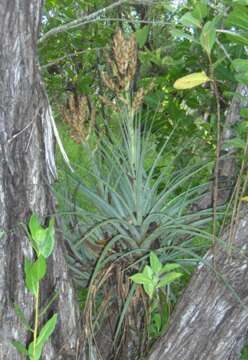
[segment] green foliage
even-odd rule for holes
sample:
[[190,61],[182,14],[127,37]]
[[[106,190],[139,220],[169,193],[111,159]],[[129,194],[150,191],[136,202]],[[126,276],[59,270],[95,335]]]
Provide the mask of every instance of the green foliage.
[[227,16],[226,24],[230,26],[234,26],[239,28],[243,30],[248,30],[248,19],[247,8],[248,7],[237,4],[238,5],[235,5],[233,9],[230,13],[228,17]]
[[174,263],[167,264],[163,266],[156,254],[152,251],[150,254],[150,266],[146,265],[141,273],[137,273],[131,276],[130,278],[134,283],[143,285],[145,291],[148,295],[150,299],[152,299],[156,290],[160,288],[164,287],[177,279],[183,275],[179,272],[171,271],[179,268],[181,265]]
[[40,331],[38,336],[37,339],[29,344],[28,351],[29,358],[33,360],[39,360],[41,356],[44,345],[52,334],[55,329],[55,327],[57,323],[57,314],[54,314],[45,324]]
[[240,360],[247,360],[248,358],[248,346],[246,346],[242,351],[240,358]]
[[[59,128],[67,151],[75,169],[75,174],[67,173],[58,155],[60,179],[56,186],[59,209],[63,213],[65,238],[71,249],[68,259],[69,267],[77,284],[83,288],[79,296],[86,314],[90,303],[94,304],[91,313],[94,326],[85,326],[96,331],[101,321],[97,312],[104,308],[104,290],[121,309],[115,340],[116,346],[135,290],[135,284],[129,284],[128,280],[133,272],[144,273],[151,281],[152,275],[147,264],[147,255],[152,249],[158,254],[160,264],[178,264],[187,268],[194,266],[211,242],[209,233],[211,210],[195,213],[190,208],[201,199],[207,188],[212,166],[207,160],[214,160],[216,148],[216,100],[212,92],[212,79],[216,81],[221,100],[221,126],[224,126],[226,112],[238,84],[248,84],[245,47],[248,43],[247,0],[225,1],[188,0],[181,3],[156,2],[150,7],[124,5],[119,23],[126,35],[134,32],[139,48],[139,69],[130,93],[137,87],[143,87],[146,94],[140,116],[142,120],[128,125],[128,110],[123,108],[117,113],[101,104],[99,95],[106,96],[110,92],[102,85],[101,72],[108,72],[110,56],[105,57],[109,42],[116,29],[117,21],[108,19],[107,14],[81,29],[58,34],[39,47],[42,69],[52,103],[58,109],[66,104],[69,92],[74,98],[87,95],[88,101],[96,107],[96,124],[100,135],[91,134],[88,145],[84,148],[70,140],[67,126],[59,120]],[[46,1],[46,8],[43,32],[76,18],[80,12],[88,13],[104,6],[102,1],[52,1]],[[183,276],[178,280],[165,287],[171,290],[163,295],[161,288],[148,287],[150,294],[159,292],[161,298],[151,308],[149,329],[150,335],[156,337],[164,326],[171,310],[171,304],[165,300],[169,293],[174,304],[182,286],[186,283]],[[223,150],[232,146],[241,158],[247,129],[242,121],[242,126],[235,128],[236,137],[223,144]],[[122,297],[113,289],[108,287],[106,278],[115,283],[115,277],[107,278],[117,269],[121,269],[120,283],[128,295]],[[115,10],[108,15],[112,19],[121,15]],[[154,85],[152,92],[146,92],[152,81]],[[139,22],[145,20],[153,23],[144,26]],[[153,259],[153,268],[160,265]],[[157,311],[162,302],[163,312]],[[192,89],[189,91],[174,91],[178,89]],[[139,303],[141,309],[147,305]]]
[[54,247],[54,219],[51,219],[47,228],[43,228],[40,224],[37,216],[33,214],[30,219],[29,226],[30,231],[31,235],[31,239],[33,247],[36,252],[38,259],[41,255],[45,258],[49,257]]
[[195,73],[188,75],[176,80],[176,81],[174,84],[175,89],[181,90],[186,89],[190,89],[203,84],[210,80],[208,76],[204,73],[206,72],[198,72],[200,73]]
[[135,34],[137,43],[140,49],[141,48],[145,45],[145,44],[148,38],[149,32],[149,27],[147,26],[145,26],[143,27],[137,31],[136,32]]
[[[38,332],[40,313],[39,305],[40,289],[40,281],[45,277],[47,269],[46,266],[46,260],[52,253],[54,246],[54,219],[51,219],[47,228],[42,227],[37,216],[33,214],[30,219],[28,228],[30,235],[30,242],[36,255],[36,260],[32,261],[25,257],[24,269],[25,275],[25,284],[28,290],[34,295],[35,301],[35,305],[34,314],[35,312],[34,328],[32,329],[25,317],[25,316],[19,305],[15,305],[15,310],[25,328],[33,333],[33,340],[27,347],[17,340],[12,340],[12,344],[20,354],[24,354],[31,360],[39,360],[41,357],[44,345],[52,334],[55,328],[57,321],[57,314],[55,314],[43,325],[42,329]],[[41,314],[44,314],[44,309]]]
[[201,23],[200,20],[193,16],[194,15],[190,12],[188,12],[184,14],[180,19],[180,23],[185,26],[192,26],[201,27]]
[[25,258],[24,271],[25,269],[25,283],[27,288],[36,296],[37,296],[38,286],[39,281],[45,276],[46,272],[46,261],[45,259],[41,254],[34,263],[27,258]]
[[[119,341],[121,332],[125,323],[124,319],[128,317],[129,305],[135,290],[128,281],[128,269],[134,268],[137,261],[140,269],[144,260],[144,255],[155,246],[161,249],[161,263],[170,263],[161,268],[161,279],[155,282],[154,278],[159,272],[160,264],[152,252],[150,259],[150,266],[146,265],[140,280],[144,285],[145,290],[151,297],[155,290],[166,287],[173,293],[172,286],[175,280],[181,276],[176,270],[176,263],[184,263],[184,258],[188,258],[185,263],[197,263],[199,246],[194,247],[193,241],[196,237],[205,239],[204,247],[211,239],[211,235],[203,229],[211,220],[211,209],[205,210],[196,213],[189,211],[191,204],[202,198],[207,190],[207,184],[191,186],[192,178],[211,166],[208,162],[179,171],[173,172],[174,157],[165,161],[163,157],[169,142],[165,142],[158,154],[153,143],[154,136],[145,124],[142,132],[140,120],[134,119],[122,109],[123,118],[119,117],[119,131],[110,132],[111,139],[102,138],[96,149],[88,151],[90,169],[87,179],[83,179],[76,173],[67,175],[70,180],[69,188],[76,187],[76,196],[72,199],[63,197],[63,201],[67,200],[68,210],[72,215],[65,219],[65,235],[74,255],[68,258],[69,265],[76,283],[88,289],[84,308],[85,318],[89,319],[87,314],[93,311],[92,324],[86,322],[85,327],[91,331],[97,326],[94,319],[100,324],[104,321],[103,314],[96,305],[96,297],[107,291],[111,299],[110,303],[119,301],[115,290],[108,287],[108,281],[100,280],[109,268],[113,277],[115,273],[112,267],[123,271],[124,280],[119,285],[127,284],[127,296],[123,298],[122,311],[115,335],[115,343]],[[81,202],[82,197],[91,204],[91,208],[82,208]],[[164,319],[162,325],[168,317],[157,314],[150,324],[158,322],[158,315]],[[150,317],[158,311],[155,307]],[[111,316],[105,312],[104,317]],[[145,276],[148,280],[145,285]]]
[[203,28],[200,37],[200,43],[205,51],[206,51],[209,56],[211,53],[211,51],[215,43],[216,39],[216,32],[215,25],[214,21],[210,21],[206,23]]

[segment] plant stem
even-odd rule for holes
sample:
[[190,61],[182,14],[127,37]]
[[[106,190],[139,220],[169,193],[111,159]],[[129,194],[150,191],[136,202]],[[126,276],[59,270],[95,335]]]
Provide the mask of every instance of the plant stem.
[[48,309],[56,299],[58,296],[59,295],[58,292],[55,292],[55,293],[52,297],[51,299],[43,309],[42,308],[40,315],[39,313],[39,318],[40,318],[46,313]]
[[37,336],[38,332],[39,318],[39,287],[39,283],[38,281],[37,288],[37,294],[35,296],[35,321],[34,328],[33,345],[33,356],[35,360],[36,346]]

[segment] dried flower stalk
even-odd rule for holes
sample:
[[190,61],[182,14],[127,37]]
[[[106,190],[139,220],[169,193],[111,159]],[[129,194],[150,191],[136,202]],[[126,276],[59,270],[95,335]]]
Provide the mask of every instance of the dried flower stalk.
[[73,139],[78,143],[87,136],[89,130],[89,126],[91,113],[89,107],[88,101],[86,96],[75,97],[75,95],[71,95],[68,100],[68,110],[62,109],[63,116],[66,123],[68,123],[71,129],[70,134]]

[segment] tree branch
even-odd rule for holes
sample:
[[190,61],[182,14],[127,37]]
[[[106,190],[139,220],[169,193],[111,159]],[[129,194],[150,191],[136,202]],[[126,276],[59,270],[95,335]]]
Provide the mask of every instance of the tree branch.
[[84,49],[79,51],[75,51],[71,53],[65,55],[55,59],[45,64],[40,65],[40,67],[42,70],[47,68],[60,62],[65,60],[69,58],[77,57],[77,56],[90,51],[96,51],[104,48],[102,47],[95,47],[97,48],[92,48]]
[[86,15],[84,15],[77,19],[69,22],[60,26],[54,28],[45,33],[39,40],[38,43],[39,44],[43,42],[49,38],[59,33],[67,31],[81,26],[88,22],[93,20],[109,11],[127,2],[127,0],[118,0],[118,1],[104,8],[85,16]]
[[[108,19],[96,19],[103,14],[125,3],[130,3],[130,5],[134,5],[141,4],[151,5],[159,3],[154,0],[135,0],[131,1],[125,0],[120,0],[106,7],[88,15],[83,15],[77,19],[69,22],[60,26],[54,28],[45,33],[38,41],[38,44],[42,43],[49,38],[59,33],[63,32],[80,27],[80,26],[99,20],[103,21]],[[152,23],[153,25],[153,22],[147,21],[140,21],[138,22],[147,23]],[[119,20],[121,19],[109,19],[115,21]]]
[[[150,24],[154,26],[158,26],[169,25],[172,23],[168,22],[159,21],[139,20],[137,19],[133,20],[129,19],[113,18],[101,18],[103,19],[98,19],[98,21],[109,21],[116,22],[114,21],[124,22],[145,24]],[[59,62],[71,57],[75,57],[83,53],[90,51],[96,51],[100,49],[103,49],[103,47],[98,47],[96,48],[92,48],[84,49],[80,51],[76,51],[55,59],[55,60],[49,62],[40,66],[42,70],[43,69],[46,68]],[[92,20],[86,21],[83,23],[84,25],[95,21],[94,19]]]

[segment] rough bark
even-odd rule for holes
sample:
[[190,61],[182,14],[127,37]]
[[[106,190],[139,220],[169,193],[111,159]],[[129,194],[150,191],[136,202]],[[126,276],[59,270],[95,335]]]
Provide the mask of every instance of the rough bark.
[[[226,146],[223,150],[221,155],[226,155],[220,159],[219,170],[218,177],[219,175],[218,204],[223,204],[229,199],[234,187],[238,172],[236,155],[237,150],[232,146]],[[242,121],[240,114],[240,109],[247,108],[248,104],[248,87],[244,85],[239,84],[236,89],[236,93],[232,100],[227,112],[225,119],[225,123],[222,132],[222,142],[226,142],[237,136],[237,133],[235,133],[234,125]],[[212,191],[213,184],[210,182],[210,192],[192,207],[196,210],[201,210],[206,209],[212,206],[212,202],[213,198]]]
[[[243,218],[239,222],[234,241],[235,253],[230,258],[224,246],[220,246],[214,251],[216,272],[201,264],[197,270],[178,304],[165,333],[157,342],[148,356],[148,360],[175,360],[179,359],[188,360],[238,360],[242,349],[247,339],[248,331],[248,281],[247,246],[248,212],[246,207]],[[240,120],[240,108],[247,106],[248,87],[240,85],[227,113],[226,124],[224,131],[224,140],[234,137],[232,126]],[[229,178],[235,174],[236,163],[234,155],[236,151],[232,148],[227,148],[227,156],[221,163],[220,175],[224,177]],[[211,249],[205,257],[205,263],[213,264],[213,254]],[[228,229],[223,237],[223,245],[228,237]]]
[[[237,136],[235,132],[234,125],[235,125],[243,120],[240,114],[240,109],[247,108],[248,104],[248,87],[244,85],[239,84],[236,90],[236,94],[233,98],[229,108],[227,114],[223,131],[223,141],[225,142]],[[227,146],[225,150],[225,158],[220,161],[220,167],[219,176],[227,182],[232,180],[236,176],[237,172],[237,163],[235,155],[236,155],[236,149],[231,146]],[[225,201],[225,195],[224,198]]]
[[[42,0],[0,0],[0,154],[0,228],[5,230],[5,234],[0,239],[0,358],[13,360],[22,358],[10,344],[12,338],[19,339],[25,343],[31,340],[14,312],[14,304],[18,303],[22,308],[27,318],[32,324],[34,303],[31,295],[25,289],[23,278],[23,265],[24,255],[32,257],[31,249],[20,223],[27,223],[32,212],[36,212],[45,219],[49,213],[53,211],[53,202],[48,183],[56,174],[54,163],[53,141],[51,123],[51,114],[43,88],[41,84],[37,62],[36,46],[41,18]],[[74,358],[75,350],[79,333],[78,324],[78,312],[73,290],[69,280],[61,242],[57,239],[57,246],[49,261],[48,272],[42,291],[44,302],[56,290],[60,295],[50,311],[59,313],[59,322],[55,334],[45,347],[43,359],[67,359]]]
[[[236,251],[230,258],[223,247],[219,247],[217,252],[216,261],[216,267],[217,275],[202,264],[200,264],[189,285],[183,295],[169,324],[166,332],[156,344],[148,357],[149,360],[176,360],[180,359],[187,360],[239,360],[240,352],[246,341],[248,330],[248,274],[247,251],[247,239],[248,217],[247,215],[240,220],[235,242],[236,246]],[[211,250],[204,259],[210,263],[213,257]]]

